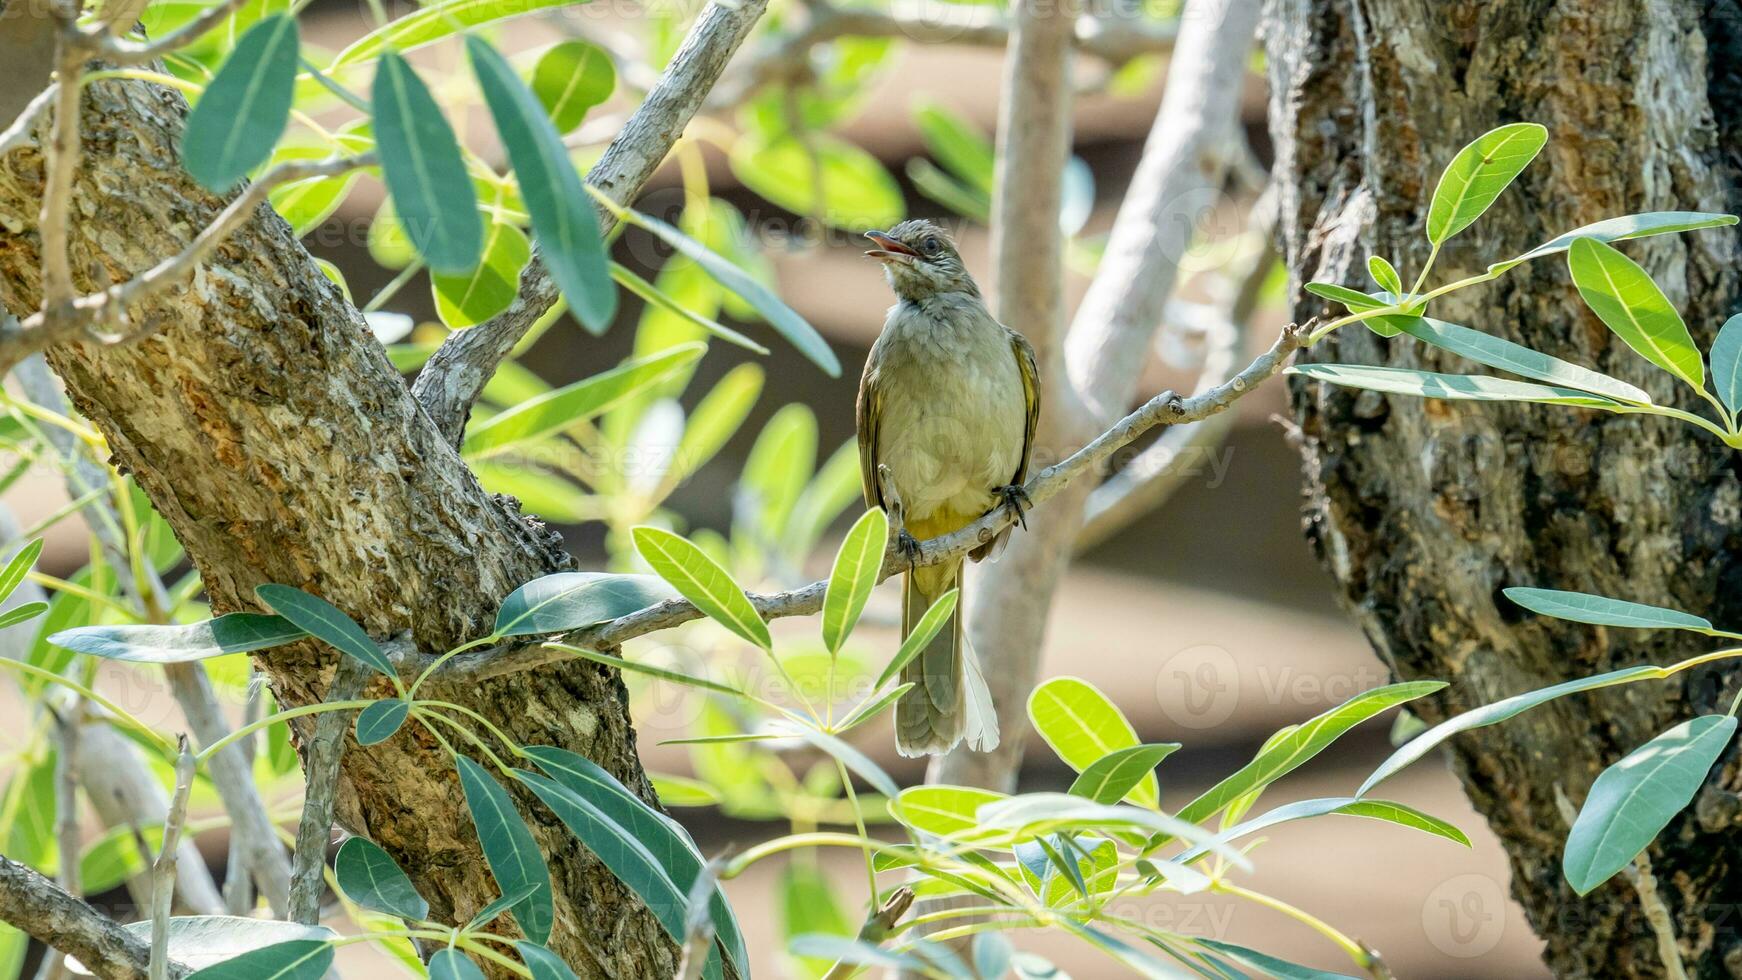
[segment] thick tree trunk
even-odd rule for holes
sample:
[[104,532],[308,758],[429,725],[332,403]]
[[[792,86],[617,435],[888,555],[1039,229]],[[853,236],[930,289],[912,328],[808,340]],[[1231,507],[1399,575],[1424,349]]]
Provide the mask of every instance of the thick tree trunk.
[[[1364,259],[1371,250],[1392,258],[1409,282],[1427,256],[1423,219],[1440,170],[1459,146],[1497,124],[1528,119],[1549,127],[1549,146],[1486,217],[1444,249],[1434,282],[1460,277],[1594,219],[1650,210],[1740,211],[1742,17],[1735,2],[1273,0],[1267,22],[1283,243],[1302,316],[1324,307],[1297,289],[1308,278],[1365,286]],[[1573,589],[1695,610],[1721,623],[1742,623],[1737,547],[1742,529],[1742,461],[1729,449],[1681,424],[1542,406],[1478,406],[1377,395],[1296,382],[1292,392],[1305,464],[1305,530],[1379,654],[1401,678],[1444,677],[1454,684],[1422,711],[1435,719],[1526,690],[1639,662],[1665,663],[1713,645],[1692,635],[1597,629],[1528,617],[1498,594],[1513,584]],[[1559,871],[1566,827],[1555,803],[1557,789],[1578,805],[1600,769],[1683,718],[1725,709],[1739,682],[1721,667],[1656,684],[1567,699],[1454,741],[1451,755],[1470,796],[1503,840],[1513,862],[1512,891],[1547,944],[1546,961],[1560,977],[1665,975],[1636,890],[1622,877],[1580,900]],[[1695,800],[1648,852],[1691,976],[1742,974],[1742,937],[1733,914],[1742,896],[1742,771],[1733,746]],[[1696,410],[1695,399],[1618,342],[1580,302],[1560,260],[1543,260],[1440,302],[1434,315],[1531,345],[1645,386],[1656,398]],[[1742,296],[1736,232],[1724,228],[1625,245],[1663,284],[1704,347]],[[1405,339],[1384,340],[1355,326],[1310,352],[1311,358],[1469,372],[1473,366]]]
[[[379,638],[409,632],[424,651],[439,651],[488,631],[498,601],[517,585],[568,563],[555,536],[482,490],[415,401],[358,314],[320,272],[280,218],[265,207],[187,285],[130,311],[135,323],[162,324],[151,338],[128,346],[68,345],[49,355],[79,410],[104,431],[117,464],[137,478],[197,563],[217,612],[255,607],[252,589],[265,581],[292,584],[332,600]],[[88,86],[83,119],[85,154],[73,207],[72,265],[81,291],[119,282],[181,248],[224,204],[186,179],[175,148],[185,107],[178,95],[142,83],[105,81]],[[387,847],[411,874],[438,919],[462,922],[496,897],[452,766],[432,738],[408,728],[385,744],[346,752],[338,797],[338,820]],[[521,743],[557,744],[593,758],[651,801],[654,797],[637,760],[624,689],[614,671],[573,663],[431,694],[479,710]],[[541,807],[525,807],[550,864],[558,897],[554,947],[581,975],[635,978],[672,975],[676,952],[652,916]],[[41,155],[27,147],[0,160],[0,301],[22,315],[40,303],[39,240],[34,230],[43,180]],[[304,643],[257,657],[283,706],[321,700],[334,664],[331,649]]]

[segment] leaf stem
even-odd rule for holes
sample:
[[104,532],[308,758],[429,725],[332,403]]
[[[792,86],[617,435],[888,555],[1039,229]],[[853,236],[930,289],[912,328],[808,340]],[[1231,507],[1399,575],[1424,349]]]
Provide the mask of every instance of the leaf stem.
[[1354,964],[1363,970],[1369,970],[1372,964],[1372,957],[1363,945],[1322,920],[1301,909],[1273,897],[1238,886],[1223,880],[1212,885],[1214,889],[1252,902],[1283,914],[1313,929],[1343,949]]
[[229,745],[279,721],[337,710],[359,710],[374,703],[376,699],[363,699],[332,702],[321,702],[284,710],[241,727],[203,748],[196,756],[196,761],[203,764],[206,760]]

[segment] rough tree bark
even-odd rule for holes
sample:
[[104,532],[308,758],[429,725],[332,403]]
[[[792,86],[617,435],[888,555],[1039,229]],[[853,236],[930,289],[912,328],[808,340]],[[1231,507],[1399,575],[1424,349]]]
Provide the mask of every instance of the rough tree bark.
[[[282,582],[325,596],[379,637],[408,634],[423,651],[439,651],[489,631],[496,605],[515,585],[570,564],[555,535],[482,490],[390,364],[362,318],[324,277],[281,219],[265,207],[180,289],[172,289],[128,312],[135,324],[161,324],[155,335],[132,345],[68,344],[48,355],[77,408],[105,433],[116,464],[138,480],[200,568],[215,611],[256,608],[252,589],[263,582]],[[71,266],[80,292],[119,282],[180,250],[225,204],[187,179],[175,150],[186,106],[179,95],[145,83],[108,81],[88,85],[83,105],[84,152],[73,203]],[[438,919],[462,923],[496,896],[452,767],[438,744],[410,726],[387,743],[346,753],[338,793],[338,821],[385,846],[410,873]],[[431,692],[479,711],[522,744],[554,744],[589,756],[649,801],[656,800],[637,759],[626,695],[616,671],[572,663]],[[639,978],[673,974],[677,950],[641,903],[540,806],[523,806],[551,866],[558,908],[552,947],[583,976]],[[35,229],[43,182],[42,154],[31,144],[0,159],[0,304],[20,315],[41,304],[40,241]],[[284,707],[319,701],[332,675],[333,651],[307,642],[257,657]],[[297,726],[306,742],[313,722]]]
[[[1297,292],[1306,278],[1362,284],[1369,250],[1389,256],[1411,280],[1427,255],[1422,222],[1440,170],[1460,145],[1497,124],[1530,119],[1549,127],[1549,146],[1487,217],[1447,246],[1433,281],[1449,281],[1593,219],[1652,210],[1740,211],[1742,13],[1734,1],[1623,3],[1595,0],[1421,3],[1417,0],[1273,0],[1266,18],[1283,242],[1301,316],[1324,305]],[[1723,624],[1742,622],[1738,553],[1742,508],[1738,455],[1683,425],[1539,406],[1469,406],[1294,384],[1293,401],[1305,466],[1305,530],[1382,659],[1402,678],[1442,677],[1454,684],[1422,710],[1434,719],[1536,687],[1637,662],[1665,662],[1712,646],[1696,636],[1587,628],[1525,616],[1498,594],[1512,584],[1574,589],[1696,610]],[[1451,750],[1458,776],[1511,855],[1512,891],[1547,944],[1546,961],[1558,976],[1645,977],[1665,974],[1638,896],[1622,877],[1581,900],[1563,882],[1559,856],[1567,828],[1554,803],[1557,787],[1577,805],[1601,768],[1683,718],[1725,709],[1738,680],[1715,667],[1660,684],[1567,699],[1457,740]],[[1742,896],[1742,767],[1732,746],[1690,808],[1663,833],[1649,855],[1691,976],[1742,975],[1742,928],[1734,912]],[[1580,302],[1560,261],[1544,260],[1441,302],[1435,314],[1596,367],[1689,409],[1696,400],[1619,343]],[[1658,238],[1626,246],[1662,283],[1704,348],[1742,295],[1734,228]],[[1414,343],[1348,328],[1305,357],[1467,372],[1472,366]]]

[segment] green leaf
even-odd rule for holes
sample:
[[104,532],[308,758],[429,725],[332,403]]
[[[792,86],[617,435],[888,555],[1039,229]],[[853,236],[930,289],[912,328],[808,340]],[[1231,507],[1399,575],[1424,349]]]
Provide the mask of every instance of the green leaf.
[[633,528],[632,535],[637,551],[655,571],[705,614],[737,635],[766,650],[772,647],[768,626],[742,589],[732,579],[728,572],[693,543],[664,529],[648,526]]
[[1573,281],[1586,303],[1615,334],[1647,360],[1699,390],[1704,388],[1704,369],[1701,355],[1679,313],[1643,268],[1612,246],[1592,239],[1575,239],[1568,252],[1568,265]]
[[1352,312],[1360,312],[1382,308],[1387,304],[1354,289],[1332,283],[1315,281],[1306,283],[1302,288],[1307,292],[1342,304]]
[[812,133],[804,143],[789,135],[771,139],[749,134],[734,141],[729,160],[734,174],[753,192],[798,215],[815,216],[831,226],[853,230],[886,228],[902,220],[906,208],[898,183],[874,156],[854,144],[823,133]]
[[[553,746],[531,745],[525,747],[526,754],[554,780],[591,803],[651,852],[679,891],[687,897],[704,868],[704,860],[680,825],[636,796],[607,772],[587,758]],[[717,884],[710,900],[710,915],[720,942],[743,976],[749,975],[750,961],[742,932],[723,890]]]
[[1411,317],[1401,327],[1401,331],[1423,342],[1459,355],[1487,366],[1560,387],[1577,389],[1620,401],[1651,404],[1649,394],[1633,385],[1506,340],[1459,325],[1424,317]]
[[1576,592],[1520,587],[1513,587],[1502,590],[1506,598],[1538,614],[1565,620],[1595,625],[1653,629],[1663,628],[1688,630],[1705,633],[1714,633],[1713,624],[1703,618],[1672,609]]
[[411,704],[400,697],[375,701],[361,710],[356,719],[356,737],[359,744],[366,746],[380,743],[396,734],[406,720]]
[[1738,219],[1735,215],[1694,212],[1650,212],[1607,219],[1586,225],[1556,237],[1524,254],[1488,266],[1489,274],[1498,274],[1530,260],[1565,251],[1578,239],[1591,238],[1605,243],[1736,224]]
[[1396,296],[1405,295],[1401,278],[1393,265],[1381,255],[1371,255],[1367,261],[1367,267],[1374,282],[1382,289]]
[[[667,670],[617,656],[597,652],[561,643],[552,642],[544,645],[550,648],[562,651],[578,658],[628,672],[643,674],[687,686],[729,695],[748,700],[756,700],[753,696],[744,691],[710,680]],[[761,735],[750,738],[763,738],[772,736]]]
[[475,191],[453,132],[435,100],[404,58],[391,50],[381,56],[372,88],[373,126],[384,178],[393,199],[398,219],[432,271],[446,273],[466,272],[480,262],[482,231]]
[[[1139,740],[1131,724],[1105,694],[1088,682],[1074,677],[1063,676],[1050,679],[1035,689],[1028,701],[1028,714],[1036,730],[1062,760],[1080,773],[1113,752],[1140,745]],[[1145,770],[1134,792],[1140,801],[1147,803],[1160,800],[1158,784],[1154,774]]]
[[1395,394],[1452,400],[1495,402],[1525,402],[1611,409],[1620,407],[1616,402],[1577,390],[1486,376],[1446,374],[1399,368],[1336,364],[1308,363],[1290,367],[1284,372],[1344,386]]
[[625,361],[619,366],[554,390],[502,412],[469,429],[463,444],[463,456],[482,456],[500,452],[549,435],[596,416],[688,366],[706,351],[706,344],[690,342],[644,358]]
[[1437,246],[1459,233],[1480,217],[1517,176],[1535,157],[1547,141],[1547,128],[1535,123],[1517,123],[1499,127],[1484,134],[1460,150],[1442,174],[1431,201],[1426,225],[1427,239]]
[[0,629],[4,629],[32,619],[42,614],[48,610],[49,604],[43,601],[33,601],[19,605],[0,613]]
[[1377,784],[1414,762],[1454,735],[1507,720],[1528,709],[1566,695],[1626,683],[1643,678],[1668,676],[1671,671],[1655,666],[1641,665],[1574,680],[1517,695],[1458,715],[1434,726],[1393,753],[1367,779],[1357,791],[1357,796],[1364,796]]
[[532,835],[507,792],[478,764],[463,756],[456,756],[455,760],[465,797],[487,862],[496,881],[505,895],[526,887],[533,890],[513,907],[515,918],[526,937],[542,944],[548,939],[554,919],[553,893],[548,869]]
[[523,770],[514,773],[610,871],[645,903],[671,938],[681,943],[684,939],[687,895],[679,890],[658,860],[636,837],[584,797],[550,778]]
[[318,980],[326,974],[335,957],[334,947],[329,942],[313,940],[294,940],[255,949],[218,964],[206,967],[190,975],[189,980]]
[[690,414],[671,466],[663,481],[667,486],[680,486],[717,454],[740,428],[761,393],[764,381],[764,370],[757,364],[745,363],[734,367],[705,395]]
[[881,509],[874,507],[857,520],[843,540],[836,557],[826,589],[822,613],[822,632],[824,644],[834,656],[854,628],[877,581],[888,539],[888,520]]
[[431,287],[439,318],[449,327],[458,329],[473,326],[486,321],[507,309],[517,295],[519,276],[532,257],[530,245],[524,233],[514,225],[498,221],[491,224],[486,232],[481,259],[469,272],[455,274],[431,273]]
[[725,799],[718,790],[710,784],[698,779],[649,771],[649,779],[661,804],[667,808],[718,806]]
[[113,660],[146,663],[186,663],[224,655],[268,648],[304,638],[309,634],[283,617],[256,613],[232,613],[210,620],[181,626],[125,625],[78,627],[57,632],[48,637],[48,643],[81,653]]
[[29,542],[14,555],[0,571],[0,603],[8,599],[24,580],[40,555],[43,547],[43,538],[38,538]]
[[873,689],[878,689],[895,677],[903,667],[924,649],[948,621],[958,602],[959,590],[952,589],[938,598],[927,610],[877,679]]
[[676,597],[677,593],[657,577],[641,575],[583,572],[551,574],[534,580],[518,588],[505,599],[497,615],[493,632],[500,637],[563,632],[603,623]]
[[781,934],[800,956],[796,971],[790,971],[789,975],[815,977],[824,975],[830,968],[832,959],[827,953],[820,955],[809,953],[815,943],[797,944],[796,939],[801,936],[835,936],[845,940],[853,935],[854,929],[836,898],[837,891],[820,867],[812,862],[787,862],[781,873],[778,885],[778,918]]
[[545,262],[578,320],[593,334],[603,333],[614,315],[617,301],[597,214],[559,136],[537,100],[498,52],[476,35],[466,35],[466,47],[484,97],[511,162]]
[[431,957],[428,964],[429,980],[484,980],[484,974],[463,952],[451,947],[438,949]]
[[816,329],[766,287],[735,264],[667,222],[633,210],[612,208],[621,219],[650,232],[697,265],[719,284],[745,300],[784,338],[831,377],[840,377],[841,371],[839,360]]
[[348,616],[325,600],[290,586],[269,583],[257,587],[255,591],[258,598],[286,620],[385,676],[397,677],[396,670],[377,644]]
[[1709,354],[1711,366],[1713,385],[1719,397],[1732,413],[1742,411],[1742,314],[1737,314],[1726,321],[1714,341]]
[[1268,746],[1249,764],[1227,777],[1178,812],[1179,819],[1195,823],[1213,816],[1236,798],[1269,784],[1308,761],[1352,728],[1392,708],[1443,689],[1447,684],[1439,681],[1414,681],[1383,686],[1362,693],[1296,727],[1291,733]]
[[1158,785],[1153,771],[1160,762],[1180,747],[1180,743],[1158,743],[1131,746],[1114,751],[1098,759],[1082,770],[1067,792],[1085,797],[1100,803],[1118,803],[1128,798],[1141,805],[1153,807],[1159,805]]
[[844,733],[861,724],[874,718],[915,686],[916,682],[909,682],[896,686],[874,698],[868,698],[855,707],[843,720],[832,727],[831,731],[837,734]]
[[1354,980],[1348,976],[1292,963],[1257,951],[1218,940],[1194,937],[1192,941],[1202,947],[1215,952],[1239,965],[1279,980]]
[[1459,843],[1466,847],[1473,846],[1467,836],[1453,824],[1412,807],[1397,802],[1376,800],[1360,800],[1336,809],[1336,813],[1376,819],[1415,829]]
[[793,937],[787,945],[788,952],[799,958],[821,964],[821,970],[827,970],[833,963],[842,963],[872,968],[882,968],[890,970],[910,970],[923,976],[927,964],[915,956],[894,952],[883,947],[846,935],[819,933],[803,933]]
[[980,807],[1010,798],[1005,794],[974,787],[939,784],[928,784],[904,789],[889,802],[890,814],[900,823],[915,830],[947,838],[960,836],[971,837],[979,826],[977,815]]
[[474,930],[488,926],[505,912],[534,894],[538,891],[538,885],[533,882],[522,887],[507,891],[496,898],[474,915],[467,925],[468,930]]
[[335,877],[340,888],[355,904],[415,922],[423,921],[428,916],[428,904],[416,890],[409,878],[386,851],[372,841],[359,837],[351,837],[341,847],[334,861]]
[[1691,800],[1704,782],[1708,773],[1736,732],[1737,718],[1723,715],[1707,715],[1688,720],[1664,732],[1602,772],[1595,781],[1568,836],[1563,857],[1563,873],[1578,895],[1586,895],[1630,863]]
[[1033,792],[983,806],[978,813],[978,821],[984,828],[1014,831],[1020,840],[1062,830],[1082,830],[1100,833],[1114,832],[1118,828],[1132,828],[1203,845],[1244,869],[1251,869],[1251,863],[1242,853],[1218,841],[1212,832],[1181,817],[1175,817],[1135,806],[1101,804],[1078,796],[1054,792]]
[[581,125],[588,111],[609,98],[615,85],[615,69],[609,54],[599,46],[583,40],[572,40],[555,44],[540,57],[533,72],[531,88],[545,109],[557,131],[567,133]]
[[524,963],[532,974],[531,980],[579,980],[573,972],[561,958],[541,945],[522,940],[515,943],[515,947]]
[[989,197],[993,192],[995,156],[991,141],[969,120],[936,103],[924,103],[914,108],[914,119],[928,152],[957,178],[979,193]]
[[207,190],[226,192],[254,168],[267,160],[286,126],[293,99],[299,44],[297,22],[293,16],[277,15],[258,22],[243,35],[188,116],[181,142],[181,156],[188,173]]
[[558,6],[573,6],[572,0],[517,0],[511,3],[500,0],[444,0],[425,5],[363,36],[341,51],[330,64],[331,71],[366,62],[385,50],[392,49],[405,53],[476,27]]

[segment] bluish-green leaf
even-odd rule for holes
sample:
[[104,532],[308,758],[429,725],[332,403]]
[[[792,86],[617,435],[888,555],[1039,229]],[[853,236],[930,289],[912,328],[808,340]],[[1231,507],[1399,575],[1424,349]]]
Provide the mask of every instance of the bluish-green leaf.
[[286,125],[293,99],[299,43],[296,18],[285,14],[263,19],[243,34],[188,116],[181,143],[181,156],[186,169],[206,190],[224,192],[269,158]]
[[1640,355],[1698,390],[1704,387],[1704,369],[1701,355],[1678,311],[1642,267],[1612,246],[1592,239],[1575,239],[1568,252],[1569,273],[1584,300],[1611,330]]
[[563,632],[603,623],[676,597],[677,592],[655,576],[588,572],[549,574],[520,586],[503,601],[495,622],[494,633],[499,636],[516,636]]
[[1742,314],[1737,314],[1726,321],[1714,341],[1709,354],[1713,384],[1717,395],[1732,412],[1742,411]]
[[1357,796],[1364,796],[1378,783],[1411,764],[1454,735],[1507,720],[1530,708],[1569,694],[1618,685],[1645,678],[1668,676],[1667,669],[1649,665],[1641,665],[1574,680],[1513,696],[1453,717],[1429,729],[1393,753],[1368,778],[1357,791]]
[[[1331,797],[1299,801],[1275,808],[1261,815],[1241,822],[1220,832],[1214,839],[1217,844],[1226,845],[1287,822],[1333,814],[1357,816],[1389,822],[1453,841],[1468,847],[1472,844],[1463,832],[1448,822],[1409,806],[1391,801],[1362,799],[1357,797]],[[1190,863],[1210,852],[1209,846],[1199,845],[1182,852],[1176,859],[1183,863]]]
[[1426,225],[1427,239],[1435,245],[1441,244],[1467,227],[1481,215],[1535,157],[1547,140],[1547,128],[1535,123],[1517,123],[1499,127],[1484,134],[1460,150],[1442,174],[1431,201]]
[[476,913],[467,924],[467,931],[484,928],[513,907],[535,894],[539,888],[538,883],[530,883],[520,887],[506,891],[490,902]]
[[1604,242],[1612,242],[1737,224],[1738,218],[1729,214],[1672,211],[1643,213],[1607,219],[1586,225],[1558,236],[1524,254],[1488,266],[1488,272],[1498,274],[1530,260],[1565,251],[1578,239],[1589,238]]
[[1724,715],[1708,715],[1690,719],[1664,732],[1602,772],[1595,781],[1568,836],[1563,857],[1563,872],[1576,892],[1584,896],[1618,872],[1644,850],[1673,817],[1687,806],[1736,732],[1737,718]]
[[1159,805],[1158,785],[1153,771],[1160,762],[1180,747],[1180,743],[1156,743],[1130,746],[1106,754],[1081,771],[1067,792],[1103,803],[1117,803],[1129,798],[1134,802],[1148,806]]
[[428,903],[416,890],[409,878],[386,851],[373,842],[361,837],[351,837],[341,847],[334,861],[335,875],[340,889],[358,905],[416,922],[424,920],[428,914]]
[[292,642],[307,636],[307,632],[281,616],[252,613],[232,613],[211,620],[179,626],[140,625],[118,625],[79,627],[54,633],[48,639],[51,644],[81,653],[113,660],[147,663],[184,663],[235,653],[259,650]]
[[691,364],[705,352],[706,344],[694,343],[680,345],[647,357],[626,361],[614,368],[564,386],[502,412],[470,428],[461,449],[465,456],[482,456],[498,453],[552,434],[599,415],[638,392],[660,382]]
[[1400,368],[1339,364],[1308,363],[1291,366],[1284,372],[1344,386],[1395,394],[1452,400],[1495,402],[1524,402],[1610,409],[1619,407],[1617,402],[1578,390],[1487,376],[1447,374]]
[[[1028,700],[1028,714],[1036,730],[1060,758],[1079,773],[1111,753],[1140,744],[1134,729],[1122,713],[1102,691],[1087,682],[1076,677],[1062,676],[1050,679],[1035,689]],[[1145,770],[1133,792],[1141,803],[1152,805],[1159,800],[1159,788],[1154,774]]]
[[1195,944],[1213,951],[1241,966],[1280,980],[1354,980],[1348,976],[1288,962],[1258,951],[1217,940],[1205,938],[1194,938]]
[[1584,593],[1512,586],[1502,591],[1506,597],[1526,609],[1554,618],[1595,625],[1653,629],[1664,628],[1710,633],[1714,630],[1713,624],[1703,618],[1673,609],[1637,603]]
[[850,936],[821,933],[804,933],[796,936],[788,943],[787,950],[794,956],[824,964],[839,963],[893,970],[912,970],[922,974],[926,966],[925,962],[909,954],[893,952],[885,948]]
[[356,720],[356,737],[359,744],[367,746],[377,744],[393,736],[403,724],[409,712],[410,703],[400,697],[374,701],[360,711]]
[[[186,915],[172,917],[168,924],[168,950],[170,959],[197,971],[228,966],[246,955],[283,947],[285,952],[295,950],[299,956],[267,956],[253,962],[263,966],[275,962],[282,965],[317,947],[323,947],[338,936],[328,927],[226,915]],[[239,969],[203,975],[209,980],[259,980],[272,974],[265,970]],[[144,941],[149,941],[153,924],[146,920],[128,924],[122,928]],[[306,974],[299,972],[280,975],[280,980],[305,980],[319,976],[325,970]],[[316,956],[306,962],[316,962],[321,958]]]
[[899,788],[892,778],[867,756],[840,738],[784,719],[778,719],[770,725],[774,730],[803,738],[814,746],[842,763],[850,770],[858,775],[887,798],[893,799],[900,793]]
[[276,613],[291,623],[383,675],[391,677],[397,676],[395,669],[379,646],[348,616],[325,600],[290,586],[269,583],[256,587],[256,595]]
[[615,84],[615,70],[610,54],[599,46],[584,40],[571,40],[556,44],[541,55],[533,71],[531,87],[559,132],[566,133],[580,126],[589,110],[609,99]]
[[577,980],[576,976],[563,960],[550,950],[537,944],[522,940],[515,943],[515,947],[532,975],[531,980]]
[[484,980],[483,972],[464,954],[453,947],[438,949],[428,962],[428,971],[430,980]]
[[[590,802],[645,846],[654,855],[679,891],[688,896],[705,864],[687,832],[680,825],[639,798],[594,762],[580,755],[553,746],[531,745],[525,747],[526,754],[553,779]],[[718,937],[744,977],[749,977],[750,963],[742,932],[722,889],[716,886],[710,902],[710,914]]]
[[597,214],[561,139],[540,104],[501,55],[477,35],[466,36],[466,47],[480,86],[512,165],[544,260],[581,324],[595,334],[604,332],[616,310],[616,287],[612,280]]
[[837,554],[826,590],[822,614],[822,632],[824,643],[832,655],[837,653],[855,625],[877,581],[888,539],[888,521],[881,508],[873,508],[862,515],[845,536]]
[[1339,808],[1336,813],[1375,819],[1414,829],[1470,847],[1472,842],[1459,828],[1447,821],[1410,806],[1392,801],[1374,800],[1359,800]]
[[466,800],[487,862],[503,894],[530,887],[534,890],[512,908],[515,918],[526,937],[542,944],[548,939],[554,919],[553,893],[548,869],[533,837],[507,792],[478,764],[463,756],[455,757]]
[[766,650],[771,649],[772,642],[767,625],[744,592],[725,569],[693,543],[664,529],[648,526],[633,528],[632,536],[637,550],[650,567],[705,614],[737,635]]
[[1425,317],[1410,317],[1401,326],[1402,332],[1424,342],[1485,365],[1555,386],[1577,389],[1621,401],[1651,404],[1650,395],[1636,386],[1498,337],[1459,325]]
[[188,980],[318,980],[326,974],[335,956],[334,947],[328,942],[312,940],[293,940],[249,951],[226,961],[198,970]]
[[454,135],[438,104],[404,58],[391,50],[381,55],[372,89],[373,127],[385,182],[394,199],[397,218],[433,272],[462,273],[478,264],[481,253],[482,231],[475,191]]
[[813,326],[765,286],[736,265],[669,223],[630,209],[621,209],[617,212],[627,221],[652,233],[685,257],[693,261],[718,283],[746,301],[784,338],[831,377],[840,377],[840,361]]
[[1383,686],[1361,693],[1298,726],[1286,736],[1271,743],[1249,764],[1224,779],[1178,812],[1180,819],[1194,823],[1209,818],[1237,798],[1269,784],[1308,761],[1355,726],[1392,708],[1443,689],[1447,685],[1440,681],[1413,681]]

